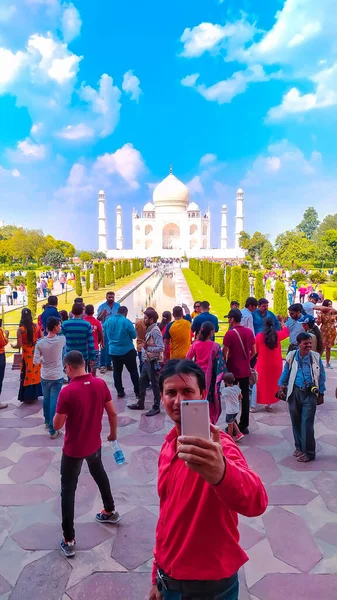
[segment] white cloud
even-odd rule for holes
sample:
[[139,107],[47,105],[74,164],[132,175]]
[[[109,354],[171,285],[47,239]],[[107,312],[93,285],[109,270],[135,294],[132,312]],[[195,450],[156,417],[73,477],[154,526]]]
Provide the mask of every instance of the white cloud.
[[42,131],[43,127],[43,123],[39,122],[38,123],[34,123],[31,128],[30,133],[33,137],[37,135]]
[[79,12],[75,6],[71,3],[65,7],[62,14],[62,25],[63,39],[68,43],[75,39],[80,33],[82,23]]
[[15,177],[20,177],[20,171],[17,169],[13,169],[12,172],[12,176]]
[[195,88],[206,100],[218,102],[217,104],[230,103],[234,97],[245,92],[249,83],[268,81],[268,77],[260,65],[253,65],[246,69],[248,70],[235,72],[230,78],[220,81],[209,87],[207,87],[203,84],[196,85]]
[[99,87],[98,91],[88,85],[82,85],[80,92],[80,97],[91,105],[92,111],[100,116],[97,122],[100,136],[105,137],[113,132],[118,122],[120,113],[121,105],[120,101],[121,93],[118,87],[113,85],[113,78],[106,74],[103,74],[99,82]]
[[227,48],[231,53],[238,45],[245,44],[248,40],[252,40],[257,30],[254,25],[251,24],[243,18],[240,20],[226,23],[224,26],[207,22],[204,22],[199,25],[192,28],[186,28],[181,36],[180,40],[183,44],[183,51],[180,55],[188,58],[201,56],[204,52],[217,52],[223,48]]
[[17,146],[18,150],[18,158],[20,158],[20,152],[22,157],[24,157],[29,160],[41,160],[45,158],[46,154],[46,149],[44,145],[38,145],[33,142],[27,137],[25,140],[18,142]]
[[118,173],[131,188],[138,189],[139,187],[138,177],[145,171],[145,167],[143,159],[140,153],[131,143],[128,143],[113,153],[106,153],[102,156],[98,157],[94,165],[94,169],[97,173],[102,172],[108,175]]
[[192,74],[188,75],[181,80],[181,84],[186,87],[194,87],[200,75],[199,73],[194,73],[196,74]]
[[200,160],[200,165],[204,166],[205,165],[209,165],[207,164],[213,163],[217,160],[217,156],[215,154],[209,153],[207,154],[205,154]]
[[204,193],[204,189],[201,180],[200,176],[196,176],[192,178],[192,179],[187,185],[191,194],[202,194]]
[[87,139],[94,137],[95,133],[94,129],[93,129],[84,123],[80,123],[76,125],[69,125],[65,127],[56,134],[60,138],[73,141]]
[[19,72],[20,68],[23,66],[25,57],[23,53],[19,51],[14,53],[10,50],[6,48],[0,47],[0,92],[2,89],[5,91],[8,84],[14,81]]
[[0,23],[5,23],[7,22],[13,17],[17,10],[15,5],[13,4],[5,4],[2,6],[0,6]]
[[142,91],[140,87],[140,81],[138,77],[134,75],[131,69],[124,74],[123,79],[122,88],[126,93],[130,95],[131,99],[138,102]]

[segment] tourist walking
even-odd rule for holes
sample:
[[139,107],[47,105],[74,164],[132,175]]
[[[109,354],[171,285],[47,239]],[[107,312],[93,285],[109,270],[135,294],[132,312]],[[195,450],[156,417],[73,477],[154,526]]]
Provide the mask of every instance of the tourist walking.
[[104,344],[104,338],[103,334],[102,325],[100,321],[94,317],[94,307],[92,304],[88,304],[85,308],[85,313],[84,320],[88,322],[91,326],[94,343],[95,351],[95,363],[91,367],[91,374],[95,377],[100,364],[100,346],[102,347]]
[[13,288],[13,304],[16,305],[18,304],[18,293],[17,286],[14,285]]
[[192,320],[193,319],[198,315],[199,315],[201,311],[201,307],[200,306],[201,302],[199,301],[195,301],[193,307],[193,311],[191,315]]
[[40,284],[41,290],[44,298],[48,297],[47,296],[47,283],[45,279],[43,278],[42,277]]
[[311,350],[311,336],[304,332],[299,334],[297,339],[298,349],[289,352],[279,381],[279,395],[288,401],[289,411],[292,423],[293,434],[295,443],[295,450],[293,454],[299,462],[308,462],[315,459],[316,449],[314,430],[314,422],[317,404],[323,403],[325,388],[325,373],[323,364],[319,354]]
[[241,318],[241,323],[244,327],[248,327],[254,333],[255,333],[254,329],[253,314],[257,308],[258,304],[257,300],[253,297],[248,297],[245,303],[245,307],[241,310],[242,320]]
[[258,300],[258,306],[252,314],[253,318],[254,329],[255,335],[263,331],[264,327],[264,322],[267,317],[272,318],[276,330],[280,330],[280,325],[278,320],[274,313],[269,310],[269,302],[266,298],[262,298]]
[[[275,396],[278,390],[278,382],[282,372],[283,363],[281,342],[289,336],[289,331],[286,326],[276,332],[273,319],[267,318],[264,323],[264,330],[258,334],[255,339],[257,356],[257,360],[255,368],[258,375],[256,386],[256,404],[265,405],[265,410],[272,412],[272,405],[279,401]],[[250,412],[255,412],[254,406]]]
[[235,384],[235,378],[233,374],[228,372],[223,374],[221,385],[221,399],[225,405],[227,429],[228,435],[233,438],[235,437],[235,442],[238,442],[244,438],[244,436],[240,431],[236,421],[237,416],[240,410],[240,401],[242,398],[241,390],[239,386]]
[[125,398],[125,393],[122,381],[122,374],[124,365],[129,373],[132,381],[135,395],[138,399],[139,393],[139,376],[137,368],[137,355],[133,341],[137,336],[136,330],[131,321],[127,318],[128,310],[126,306],[119,306],[117,315],[113,316],[106,320],[103,327],[104,337],[108,344],[108,352],[113,364],[113,377],[118,399]]
[[230,328],[225,335],[223,340],[224,348],[224,356],[227,368],[229,372],[233,373],[240,387],[242,394],[242,407],[239,428],[242,433],[249,434],[249,379],[251,372],[250,361],[255,356],[256,352],[255,340],[254,335],[250,329],[241,325],[241,312],[237,309],[232,309],[228,315],[228,319]]
[[66,337],[66,353],[75,350],[81,352],[86,363],[87,371],[95,364],[96,356],[91,324],[86,321],[82,318],[82,305],[78,303],[72,307],[73,318],[62,322],[61,333]]
[[[163,339],[165,338],[165,334],[168,326],[171,323],[172,319],[172,315],[170,311],[164,311],[162,314],[162,320],[158,325],[162,333]],[[170,342],[169,339],[166,344],[164,341],[164,362],[165,362],[170,359],[170,353],[171,349]]]
[[307,292],[307,290],[306,286],[301,285],[303,286],[299,287],[299,301],[302,305],[303,304],[305,300],[305,296]]
[[[78,297],[74,299],[74,304],[79,304],[82,308],[82,318],[84,318],[86,313],[85,312],[85,304],[82,297]],[[69,313],[69,319],[71,319],[73,318],[73,314],[71,310]]]
[[41,381],[43,396],[43,411],[46,428],[49,430],[50,437],[53,441],[62,434],[58,431],[54,431],[53,420],[56,409],[57,400],[63,384],[64,376],[62,357],[66,342],[65,335],[60,335],[61,327],[61,323],[60,319],[52,316],[48,318],[47,325],[47,335],[37,341],[35,348],[33,361],[35,365],[41,365]]
[[158,318],[158,313],[152,308],[148,308],[144,313],[144,320],[146,327],[145,341],[143,345],[142,353],[143,365],[141,375],[139,381],[139,395],[137,403],[128,405],[128,408],[132,410],[143,410],[145,405],[145,401],[147,386],[151,383],[154,400],[152,408],[146,413],[146,417],[154,416],[160,412],[160,402],[159,375],[163,358],[164,344],[161,332],[157,324]]
[[13,305],[13,291],[12,284],[9,282],[7,282],[7,284],[5,287],[5,292],[6,296],[7,306]]
[[64,360],[66,372],[70,380],[69,384],[61,390],[58,400],[54,422],[54,427],[58,432],[65,424],[65,433],[61,464],[61,500],[63,539],[60,545],[62,550],[66,557],[73,557],[75,553],[74,509],[76,489],[84,458],[86,461],[91,475],[99,488],[104,508],[101,512],[96,515],[96,522],[107,524],[115,524],[119,522],[121,515],[116,511],[111,491],[109,480],[102,463],[102,447],[101,435],[103,411],[107,412],[110,428],[110,432],[107,439],[112,442],[117,439],[117,416],[108,387],[104,380],[93,377],[91,373],[86,373],[85,362],[81,353],[77,351],[71,351],[66,355]]
[[160,509],[156,533],[152,579],[153,586],[148,600],[181,600],[185,598],[204,598],[208,600],[239,600],[238,571],[247,560],[247,556],[239,544],[238,513],[247,517],[257,517],[266,510],[268,502],[267,495],[261,480],[248,466],[242,454],[231,438],[214,426],[210,425],[211,440],[181,436],[180,403],[184,400],[204,399],[206,394],[204,373],[199,366],[188,360],[178,361],[173,359],[164,366],[160,379],[161,396],[167,414],[173,421],[174,427],[167,436],[159,456],[158,489],[160,500]]
[[211,340],[214,338],[214,325],[210,322],[204,322],[195,341],[192,344],[186,356],[186,359],[193,360],[198,364],[205,374],[206,390],[206,397],[210,405],[210,418],[212,423],[216,425],[221,413],[221,405],[220,388],[223,374],[226,370],[221,347],[218,343]]
[[35,402],[42,393],[40,370],[40,365],[34,365],[34,356],[35,346],[39,338],[43,336],[37,324],[33,323],[32,314],[30,308],[23,308],[21,314],[21,318],[17,334],[17,343],[11,347],[22,351],[22,358],[20,378],[20,384],[18,396],[18,401],[28,404]]
[[57,309],[58,301],[58,300],[57,296],[51,296],[53,295],[49,296],[47,301],[47,305],[45,305],[43,312],[41,316],[41,322],[43,330],[44,335],[46,336],[48,332],[47,327],[47,322],[49,318],[50,317],[54,317],[60,320],[61,318],[60,314]]
[[[5,376],[6,360],[5,348],[8,343],[9,334],[8,330],[2,330],[2,319],[0,319],[0,396],[1,396],[4,377]],[[4,403],[0,402],[0,409],[5,409],[8,407],[8,403]]]
[[294,297],[296,293],[296,291],[294,287],[291,282],[288,282],[287,287],[288,303],[289,305],[293,304],[294,300]]
[[189,314],[183,315],[183,309],[179,306],[174,307],[172,312],[174,320],[167,325],[165,330],[164,341],[166,348],[166,354],[167,352],[167,346],[170,345],[170,359],[181,359],[185,358],[191,344],[191,318]]
[[322,307],[326,307],[331,310],[328,312],[323,313],[319,315],[317,322],[320,326],[320,330],[322,338],[325,355],[326,363],[325,368],[331,369],[332,367],[330,363],[331,353],[331,348],[335,345],[336,337],[336,313],[333,309],[332,301],[328,299],[325,299],[322,304]]
[[254,292],[254,282],[255,280],[251,273],[250,275],[249,273],[248,281],[249,279],[250,292],[250,296],[253,296]]
[[136,331],[137,335],[136,340],[136,345],[137,355],[139,363],[139,375],[141,375],[141,372],[143,364],[142,353],[142,349],[145,341],[146,327],[143,317],[139,319],[136,319],[135,326]]
[[60,279],[59,277],[59,281],[61,286],[62,293],[64,290],[67,282],[65,274],[61,274]]
[[303,324],[302,323],[305,317],[303,311],[302,304],[298,303],[291,305],[288,309],[289,314],[289,318],[286,320],[285,324],[289,332],[290,343],[288,349],[288,353],[292,350],[297,349],[297,337],[299,334],[304,332]]
[[218,318],[214,315],[210,313],[210,305],[208,301],[202,301],[200,304],[200,314],[195,317],[193,321],[191,329],[193,333],[198,334],[203,323],[207,321],[213,323],[215,332],[216,334],[219,330]]
[[[110,316],[116,315],[120,306],[119,302],[115,302],[115,293],[111,291],[106,293],[106,302],[103,303],[98,307],[97,316],[98,319],[103,325]],[[104,345],[101,349],[100,356],[100,371],[103,375],[107,370],[112,370],[111,361],[109,354],[108,346],[108,342],[105,338]]]

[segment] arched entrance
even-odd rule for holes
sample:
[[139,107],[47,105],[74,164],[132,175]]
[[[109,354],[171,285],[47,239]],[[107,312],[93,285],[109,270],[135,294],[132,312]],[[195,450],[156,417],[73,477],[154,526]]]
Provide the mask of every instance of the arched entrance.
[[172,223],[168,223],[170,224],[165,225],[163,229],[162,240],[162,249],[180,249],[180,229],[177,224]]

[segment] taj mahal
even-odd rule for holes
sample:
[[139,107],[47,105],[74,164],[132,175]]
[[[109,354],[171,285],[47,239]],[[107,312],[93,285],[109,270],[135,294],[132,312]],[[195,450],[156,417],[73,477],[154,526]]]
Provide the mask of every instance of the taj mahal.
[[98,250],[105,253],[110,258],[130,258],[134,257],[141,258],[160,256],[164,258],[197,257],[228,258],[244,258],[244,252],[239,246],[240,233],[244,230],[244,213],[243,209],[244,195],[242,188],[237,190],[236,201],[235,248],[227,248],[227,206],[222,204],[221,213],[221,239],[219,248],[211,248],[211,214],[209,208],[204,211],[194,202],[190,202],[190,195],[188,187],[173,174],[171,166],[169,175],[154,188],[152,202],[146,202],[140,215],[135,208],[132,214],[132,249],[125,249],[123,242],[123,227],[122,208],[119,204],[116,209],[116,249],[109,249],[108,245],[105,191],[101,190],[98,195]]

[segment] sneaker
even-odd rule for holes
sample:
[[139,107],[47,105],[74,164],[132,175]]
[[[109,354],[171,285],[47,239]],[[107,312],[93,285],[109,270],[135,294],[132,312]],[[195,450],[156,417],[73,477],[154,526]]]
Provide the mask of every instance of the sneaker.
[[62,435],[62,432],[60,431],[56,431],[54,434],[50,435],[50,439],[55,440]]
[[65,542],[67,541],[63,540],[60,543],[60,547],[62,552],[64,553],[67,558],[74,557],[75,555],[75,549],[76,541],[74,540],[70,542]]
[[240,433],[236,435],[235,440],[237,442],[241,441],[245,436],[241,433]]
[[127,409],[128,408],[132,410],[144,410],[144,406],[139,404],[138,402],[133,404],[127,405]]
[[6,409],[8,407],[8,403],[1,403],[0,401],[0,410],[2,409]]
[[104,509],[99,513],[97,513],[95,518],[97,522],[104,523],[116,524],[121,520],[121,516],[119,514],[116,510],[111,513],[107,513]]
[[327,369],[331,369],[334,368],[330,365],[332,364],[326,363],[326,367]]
[[123,393],[118,393],[117,395],[117,399],[123,399],[125,396],[126,395],[125,392],[121,392]]

